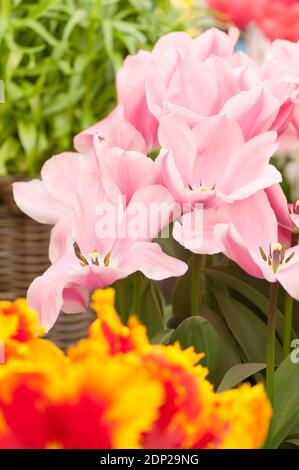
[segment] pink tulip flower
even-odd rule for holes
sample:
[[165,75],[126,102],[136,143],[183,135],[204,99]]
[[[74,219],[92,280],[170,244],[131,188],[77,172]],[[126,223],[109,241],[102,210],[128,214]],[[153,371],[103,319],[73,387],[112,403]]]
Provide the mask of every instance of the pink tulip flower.
[[[151,52],[140,51],[135,55],[127,57],[117,76],[118,105],[108,117],[75,137],[74,144],[76,149],[83,154],[93,153],[93,144],[94,136],[103,139],[112,127],[124,120],[130,123],[139,134],[138,147],[131,150],[151,151],[159,145],[157,135],[159,122],[169,114],[176,114],[184,118],[189,125],[193,126],[204,117],[220,114],[233,118],[239,123],[246,140],[269,130],[276,130],[279,134],[283,132],[292,117],[294,109],[294,88],[285,80],[277,80],[273,82],[265,79],[256,64],[244,53],[233,52],[240,32],[235,28],[230,28],[228,35],[213,27],[193,40],[187,33],[179,32],[167,34],[160,39]],[[254,117],[254,127],[248,126],[247,116]]]
[[[66,237],[56,238],[56,244],[60,243],[64,246],[57,246],[55,250],[61,254],[45,273],[33,281],[28,292],[28,299],[30,306],[39,312],[41,323],[47,330],[53,326],[62,308],[65,312],[74,313],[84,311],[88,307],[89,291],[98,288],[104,287],[137,271],[141,271],[148,278],[158,280],[173,276],[181,276],[187,271],[187,265],[181,261],[164,254],[159,245],[152,242],[162,228],[172,220],[174,207],[174,200],[163,186],[155,185],[139,188],[132,196],[127,207],[122,201],[122,193],[110,179],[100,178],[97,172],[89,172],[80,183],[74,209],[74,216]],[[128,226],[134,225],[135,208],[141,207],[139,222],[140,231],[130,233]],[[163,205],[163,210],[155,220],[149,220],[151,204]],[[104,218],[102,210],[109,201],[109,206]],[[117,209],[115,213],[110,207]]]
[[78,184],[89,171],[99,169],[99,175],[106,175],[118,185],[126,196],[128,202],[134,190],[143,186],[158,183],[159,177],[157,164],[140,151],[145,148],[143,139],[130,123],[122,120],[107,132],[107,138],[102,140],[95,137],[93,144],[93,157],[87,158],[81,154],[71,153],[63,153],[53,157],[44,164],[41,173],[41,180],[36,179],[28,182],[18,182],[13,185],[14,198],[19,208],[26,214],[40,223],[55,224],[61,219],[69,214],[76,196]]
[[[62,253],[63,243],[57,244],[57,240],[68,240],[69,219],[72,215],[74,201],[77,197],[78,185],[87,177],[89,172],[96,171],[99,178],[105,176],[113,181],[120,189],[125,198],[127,204],[136,190],[148,185],[158,184],[160,180],[158,165],[144,154],[138,151],[130,150],[126,151],[118,147],[119,145],[128,148],[137,146],[139,139],[139,133],[133,129],[131,125],[125,121],[121,122],[110,130],[106,139],[102,141],[95,138],[94,145],[94,155],[88,157],[73,153],[64,153],[53,157],[44,164],[41,174],[41,180],[35,180],[28,182],[18,182],[13,185],[14,197],[17,204],[24,213],[41,223],[56,225],[52,230],[49,249],[49,258],[53,263]],[[110,149],[109,145],[116,145]]]
[[[195,253],[213,255],[221,252],[223,247],[219,239],[215,234],[215,227],[220,224],[233,225],[238,229],[242,213],[244,218],[248,219],[252,218],[253,222],[254,230],[263,230],[263,224],[261,223],[262,215],[261,211],[256,212],[256,207],[260,204],[268,209],[272,209],[267,198],[263,191],[260,191],[248,198],[231,204],[225,204],[216,208],[212,208],[204,209],[199,215],[196,211],[192,211],[182,216],[181,220],[175,222],[173,230],[173,236],[181,245]],[[199,232],[196,223],[200,216],[202,217],[202,232]],[[263,223],[267,223],[267,218]]]
[[[190,39],[178,44],[169,43],[162,48],[158,42],[152,53],[156,60],[146,78],[146,89],[148,106],[154,116],[159,120],[171,113],[181,116],[191,127],[204,117],[220,114],[236,119],[242,129],[246,140],[274,128],[280,132],[280,121],[291,118],[282,108],[282,104],[276,96],[267,88],[258,73],[258,69],[245,54],[233,53],[233,48],[237,37],[233,29],[228,36],[216,29],[211,29],[194,40]],[[252,121],[249,127],[248,117]],[[280,88],[276,93],[281,94]],[[159,46],[159,54],[156,53]]]
[[299,287],[298,283],[299,263],[299,246],[287,248],[280,241],[278,235],[278,224],[274,213],[264,193],[259,193],[260,199],[249,216],[245,216],[243,210],[239,214],[239,220],[237,224],[220,224],[215,226],[215,237],[222,246],[221,250],[224,254],[237,263],[249,274],[255,277],[266,279],[269,282],[279,282],[293,298],[299,299]]
[[195,216],[194,212],[184,215],[181,222],[176,222],[173,230],[174,238],[187,248],[196,253],[206,253],[213,254],[221,252],[241,266],[249,274],[258,278],[265,279],[270,282],[280,282],[285,289],[292,297],[299,299],[299,286],[298,282],[299,264],[299,246],[287,247],[279,237],[279,226],[273,210],[264,191],[260,191],[248,199],[229,205],[222,206],[217,209],[206,209],[203,214],[203,233],[199,235],[192,230],[194,224],[193,220]]
[[[161,62],[175,51],[183,55],[188,55],[193,43],[193,41],[188,33],[179,32],[175,32],[163,36],[157,43],[151,53],[144,51],[140,51],[135,55],[126,58],[122,67],[117,74],[117,87],[118,103],[123,106],[124,114],[125,119],[132,123],[137,130],[142,134],[150,151],[158,145],[157,136],[158,122],[157,117],[149,104],[146,84],[148,77],[152,72],[153,68],[161,66]],[[196,44],[197,56],[193,58],[201,60],[213,55],[221,57],[228,57],[233,53],[233,49],[238,37],[238,33],[236,29],[232,29],[228,35],[214,28],[203,34],[197,39]],[[165,77],[159,76],[158,81],[162,82]],[[200,76],[197,76],[197,80],[200,80]]]
[[[219,116],[202,119],[192,130],[179,116],[171,115],[162,120],[159,129],[159,140],[163,149],[156,161],[160,166],[162,183],[168,188],[179,203],[202,203],[207,207],[215,207],[224,203],[244,199],[261,189],[266,188],[281,180],[281,176],[274,166],[269,164],[270,158],[277,149],[276,139],[278,135],[274,132],[264,133],[245,142],[242,131],[236,122],[224,116]],[[254,116],[247,116],[248,126],[251,122],[254,127]]]

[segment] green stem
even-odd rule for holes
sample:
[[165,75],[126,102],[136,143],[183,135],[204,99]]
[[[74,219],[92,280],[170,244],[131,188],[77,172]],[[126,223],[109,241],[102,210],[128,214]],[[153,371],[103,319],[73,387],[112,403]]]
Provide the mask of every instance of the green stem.
[[191,310],[192,316],[196,316],[200,314],[200,303],[201,299],[200,286],[200,275],[201,261],[201,257],[198,255],[194,254],[192,258],[191,265],[192,272],[191,285]]
[[117,292],[118,298],[119,312],[118,312],[124,324],[125,323],[126,325],[128,318],[128,313],[126,297],[125,282],[124,280],[121,280],[117,282]]
[[292,330],[293,310],[294,300],[287,292],[285,297],[284,312],[284,321],[283,342],[283,357],[287,357],[290,351],[290,346],[292,334]]
[[266,379],[266,383],[267,393],[269,398],[271,402],[273,402],[274,386],[275,355],[276,321],[276,309],[278,293],[279,283],[270,283],[269,295],[268,314],[267,342],[267,360]]
[[[212,303],[212,297],[213,299],[212,290],[212,281],[210,277],[206,275],[205,278],[205,304],[209,307],[211,307]],[[213,257],[205,254],[204,261],[205,268],[212,266],[213,261]]]
[[141,282],[142,280],[140,272],[136,272],[133,277],[133,314],[139,316],[141,312]]

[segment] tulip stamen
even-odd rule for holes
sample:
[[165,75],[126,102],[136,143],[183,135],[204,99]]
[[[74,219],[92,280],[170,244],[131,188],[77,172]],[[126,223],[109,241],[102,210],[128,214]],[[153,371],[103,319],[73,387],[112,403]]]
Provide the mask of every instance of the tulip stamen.
[[290,254],[285,261],[285,263],[287,263],[294,257],[295,253],[296,252],[294,252]]
[[76,257],[80,260],[80,265],[83,267],[89,265],[89,264],[86,258],[83,256],[78,244],[75,241],[73,245]]
[[266,262],[268,258],[267,257],[263,249],[262,248],[261,246],[259,249],[262,259]]

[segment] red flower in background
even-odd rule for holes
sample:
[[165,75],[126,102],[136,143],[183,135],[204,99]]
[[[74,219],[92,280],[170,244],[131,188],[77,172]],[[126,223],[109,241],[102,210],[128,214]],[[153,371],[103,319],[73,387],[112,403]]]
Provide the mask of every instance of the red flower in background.
[[256,18],[256,22],[267,38],[271,40],[280,39],[284,39],[295,42],[299,40],[299,0],[272,0],[266,2],[260,13]]
[[265,36],[271,40],[280,39],[284,39],[295,42],[299,40],[299,0],[210,0],[207,1],[209,7],[220,12],[224,15],[223,21],[232,22],[241,29],[245,29],[250,22],[255,22],[263,32]]
[[227,21],[233,23],[241,29],[245,29],[250,22],[255,19],[266,0],[208,0],[208,5],[209,7],[222,13],[227,17]]

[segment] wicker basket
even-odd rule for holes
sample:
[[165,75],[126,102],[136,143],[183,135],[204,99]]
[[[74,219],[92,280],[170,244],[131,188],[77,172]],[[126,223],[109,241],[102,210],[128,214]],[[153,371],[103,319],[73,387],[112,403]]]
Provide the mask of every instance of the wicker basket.
[[[43,273],[49,265],[48,254],[50,227],[36,222],[20,212],[14,202],[12,195],[12,183],[23,178],[9,177],[0,177],[0,299],[4,299],[11,300],[16,298],[25,296],[28,288],[33,279]],[[66,315],[62,311],[55,325],[47,336],[60,347],[64,349],[69,345],[74,343],[85,336],[88,327],[94,318],[94,314],[91,312],[71,315]]]

